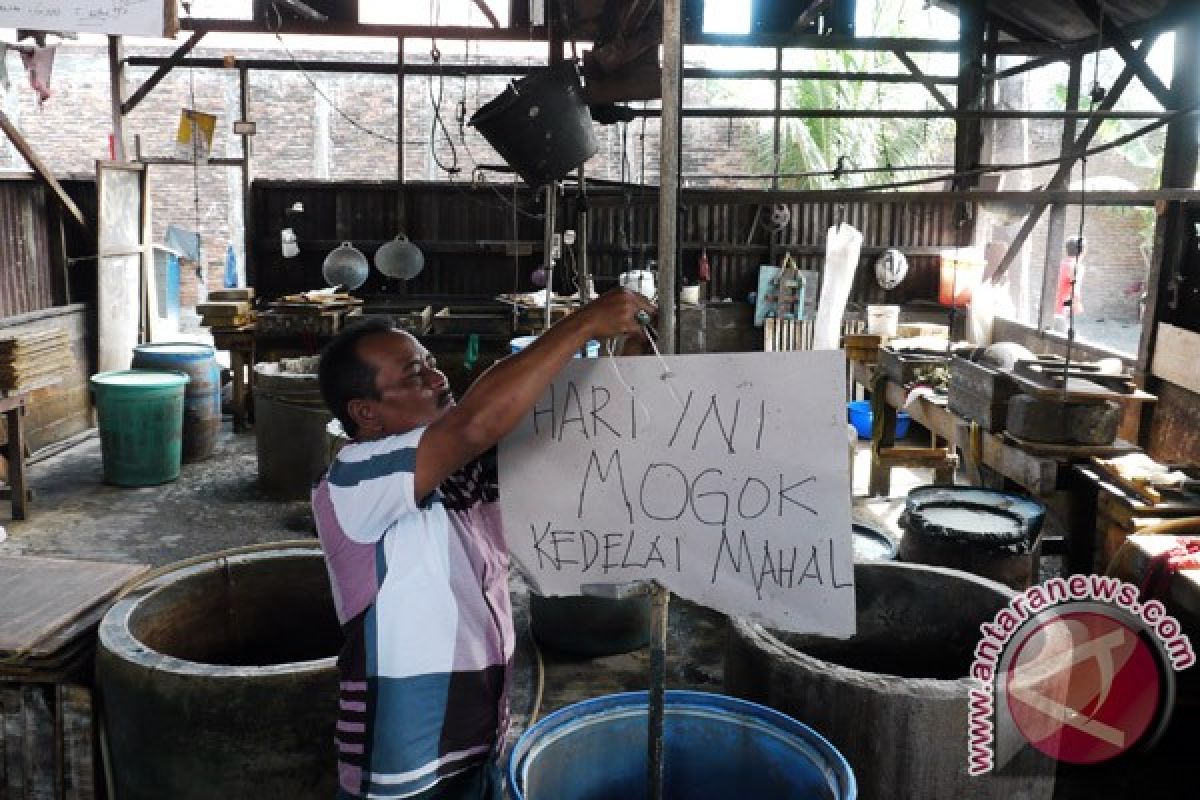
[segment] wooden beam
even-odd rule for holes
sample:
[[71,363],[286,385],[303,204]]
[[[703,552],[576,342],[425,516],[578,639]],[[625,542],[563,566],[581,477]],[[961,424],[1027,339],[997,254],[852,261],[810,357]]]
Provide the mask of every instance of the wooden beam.
[[[958,64],[957,111],[962,112],[976,112],[980,110],[983,98],[983,53],[985,33],[985,0],[960,0],[958,5],[960,26]],[[977,119],[955,116],[955,172],[969,171],[978,166],[981,160],[982,126]],[[955,188],[963,189],[978,183],[978,177],[968,177],[955,180]]]
[[1155,376],[1173,383],[1194,393],[1200,394],[1200,372],[1196,368],[1196,355],[1200,350],[1200,334],[1165,323],[1159,323],[1157,327],[1156,345],[1151,368]]
[[662,350],[667,353],[676,353],[675,331],[676,327],[675,313],[676,297],[678,212],[679,208],[681,131],[683,47],[682,36],[682,0],[662,0],[663,49],[661,83],[661,98],[662,112],[660,128],[660,188],[658,200],[658,241],[659,299],[658,333]]
[[[778,116],[789,118],[880,119],[920,119],[947,118],[962,121],[979,121],[997,119],[1031,120],[1036,119],[1126,119],[1130,120],[1161,119],[1171,113],[1162,111],[1118,111],[1103,108],[1092,111],[1082,110],[1068,111],[1016,110],[975,110],[943,111],[924,109],[858,109],[827,108],[823,109],[786,109],[779,112]],[[777,115],[773,108],[753,109],[722,107],[684,108],[681,115],[691,118],[770,118]],[[660,110],[655,108],[634,108],[635,116],[653,118],[660,116]]]
[[51,190],[63,207],[81,227],[86,228],[87,224],[82,213],[50,170],[32,148],[21,132],[12,122],[6,113],[0,110],[0,127],[12,142],[21,155],[40,178]]
[[994,80],[1000,80],[1018,75],[1028,71],[1036,69],[1056,63],[1074,57],[1070,55],[1060,55],[1056,54],[1046,56],[1031,58],[1020,64],[996,72],[990,77]]
[[126,160],[126,150],[124,138],[122,109],[125,89],[124,81],[123,43],[121,36],[107,36],[109,64],[111,117],[113,141],[113,151],[111,155],[113,160],[122,161]]
[[1091,19],[1100,22],[1102,41],[1113,47],[1121,56],[1127,66],[1132,68],[1144,87],[1151,92],[1163,107],[1169,109],[1177,107],[1170,89],[1166,87],[1145,61],[1145,54],[1136,50],[1126,35],[1113,21],[1094,0],[1073,0],[1076,6]]
[[[900,73],[822,70],[749,69],[727,68],[685,67],[683,74],[685,79],[866,81],[882,83],[918,83],[923,82],[912,75]],[[238,65],[252,70],[321,72],[393,75],[396,68],[394,63],[332,60],[238,58]],[[524,76],[539,68],[524,64],[411,64],[404,64],[405,74],[412,76],[432,76],[459,77]],[[224,59],[210,57],[186,58],[178,67],[201,69],[224,69]],[[133,55],[124,59],[127,66],[159,68],[169,60],[167,56]],[[931,75],[926,78],[944,86],[957,83],[957,76]]]
[[[1069,177],[1075,163],[1099,130],[1103,120],[1093,114],[1083,131],[1076,140],[1072,149],[1071,158],[1061,164],[1046,186],[1052,191],[1061,189]],[[1038,223],[1048,203],[1040,203],[1031,210],[997,267],[993,276],[993,281],[999,280],[1003,276]],[[1137,72],[1128,62],[1098,107],[1102,110],[1110,110],[1120,98]],[[1157,39],[1156,35],[1144,39],[1137,49],[1140,54],[1148,53]]]
[[[1162,210],[1156,221],[1155,245],[1147,288],[1146,312],[1138,354],[1138,375],[1145,375],[1156,349],[1156,337],[1159,323],[1177,321],[1172,317],[1178,307],[1180,294],[1185,288],[1180,274],[1185,256],[1183,243],[1191,241],[1186,207],[1181,204],[1173,204]],[[1200,120],[1196,113],[1181,116],[1167,126],[1160,183],[1164,187],[1195,186],[1199,156],[1197,138],[1200,134]],[[1200,11],[1193,6],[1193,12],[1187,23],[1176,32],[1171,92],[1180,108],[1193,107],[1200,100]]]
[[162,81],[173,69],[181,64],[184,59],[206,34],[202,31],[192,32],[190,37],[171,54],[133,93],[128,99],[121,104],[121,113],[126,115],[133,111],[146,95]]
[[935,100],[945,109],[949,111],[955,111],[955,106],[940,90],[935,82],[927,76],[923,72],[912,58],[904,50],[896,50],[892,52],[918,81],[922,83]]
[[[894,203],[954,202],[1020,204],[1038,205],[1058,202],[1076,206],[1082,201],[1079,191],[1013,190],[878,191],[864,187],[855,189],[809,190],[783,190],[779,191],[736,189],[722,190],[706,189],[684,191],[684,203],[702,199],[708,202],[747,205],[781,203],[818,203],[822,202],[875,204]],[[1168,190],[1107,190],[1087,192],[1086,201],[1087,206],[1152,206],[1159,201],[1175,202],[1179,201],[1200,202],[1200,189],[1172,189]],[[603,195],[590,188],[589,198],[594,207],[621,205],[625,202],[620,195]],[[628,201],[634,205],[658,203],[654,191],[632,195]]]

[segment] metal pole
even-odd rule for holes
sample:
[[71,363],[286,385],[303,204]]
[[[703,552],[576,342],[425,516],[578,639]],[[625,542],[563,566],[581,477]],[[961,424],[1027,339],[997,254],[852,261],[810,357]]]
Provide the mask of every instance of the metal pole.
[[585,174],[585,166],[581,164],[578,170],[579,196],[576,243],[578,247],[578,269],[580,285],[579,289],[581,305],[591,301],[591,284],[588,257],[588,201],[586,193]]
[[652,800],[662,800],[664,781],[663,736],[665,708],[666,643],[668,623],[670,591],[660,584],[654,583],[651,596],[652,600],[650,667],[651,677],[648,702],[648,797]]
[[[245,285],[250,285],[250,275],[255,274],[250,264],[255,232],[251,185],[253,178],[252,144],[254,138],[247,133],[243,133],[241,138],[242,142],[242,165],[241,163],[243,218],[243,269]],[[248,74],[247,68],[241,66],[238,71],[239,91],[239,109],[241,121],[246,122],[250,121]]]
[[543,268],[545,273],[546,283],[545,329],[548,330],[552,324],[552,303],[554,271],[553,241],[556,225],[557,182],[553,181],[545,185],[544,259]]

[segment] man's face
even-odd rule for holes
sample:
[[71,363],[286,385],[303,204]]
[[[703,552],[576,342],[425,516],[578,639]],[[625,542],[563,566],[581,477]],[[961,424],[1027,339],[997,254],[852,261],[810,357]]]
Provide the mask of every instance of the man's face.
[[349,411],[359,425],[358,438],[363,440],[401,433],[432,423],[454,404],[454,399],[445,375],[437,369],[432,355],[411,335],[397,330],[368,335],[358,343],[358,356],[376,371],[375,384],[379,399],[359,398],[351,401]]

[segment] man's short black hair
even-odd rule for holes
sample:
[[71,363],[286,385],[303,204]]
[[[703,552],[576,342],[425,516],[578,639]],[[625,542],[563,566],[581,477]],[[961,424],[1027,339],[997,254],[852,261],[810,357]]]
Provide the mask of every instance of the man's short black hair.
[[375,383],[377,371],[359,357],[358,346],[361,340],[371,335],[393,331],[393,326],[387,318],[373,317],[345,328],[329,341],[322,351],[318,368],[318,377],[321,394],[328,409],[340,422],[347,436],[354,438],[358,433],[357,426],[348,413],[348,403],[356,398],[379,399],[379,394]]
[[1079,236],[1073,236],[1066,239],[1065,244],[1065,252],[1068,257],[1079,257],[1086,247],[1086,242],[1084,238]]

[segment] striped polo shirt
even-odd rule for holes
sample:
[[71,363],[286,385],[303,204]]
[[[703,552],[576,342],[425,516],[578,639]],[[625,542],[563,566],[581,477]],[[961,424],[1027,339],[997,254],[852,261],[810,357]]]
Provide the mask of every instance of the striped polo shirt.
[[494,451],[454,474],[427,498],[414,498],[416,450],[425,428],[403,434],[345,445],[313,491],[312,505],[346,642],[339,658],[340,688],[336,738],[341,798],[399,798],[412,796],[486,759],[507,728],[507,667],[513,654],[514,640],[508,584],[508,557],[501,527],[496,492]]

